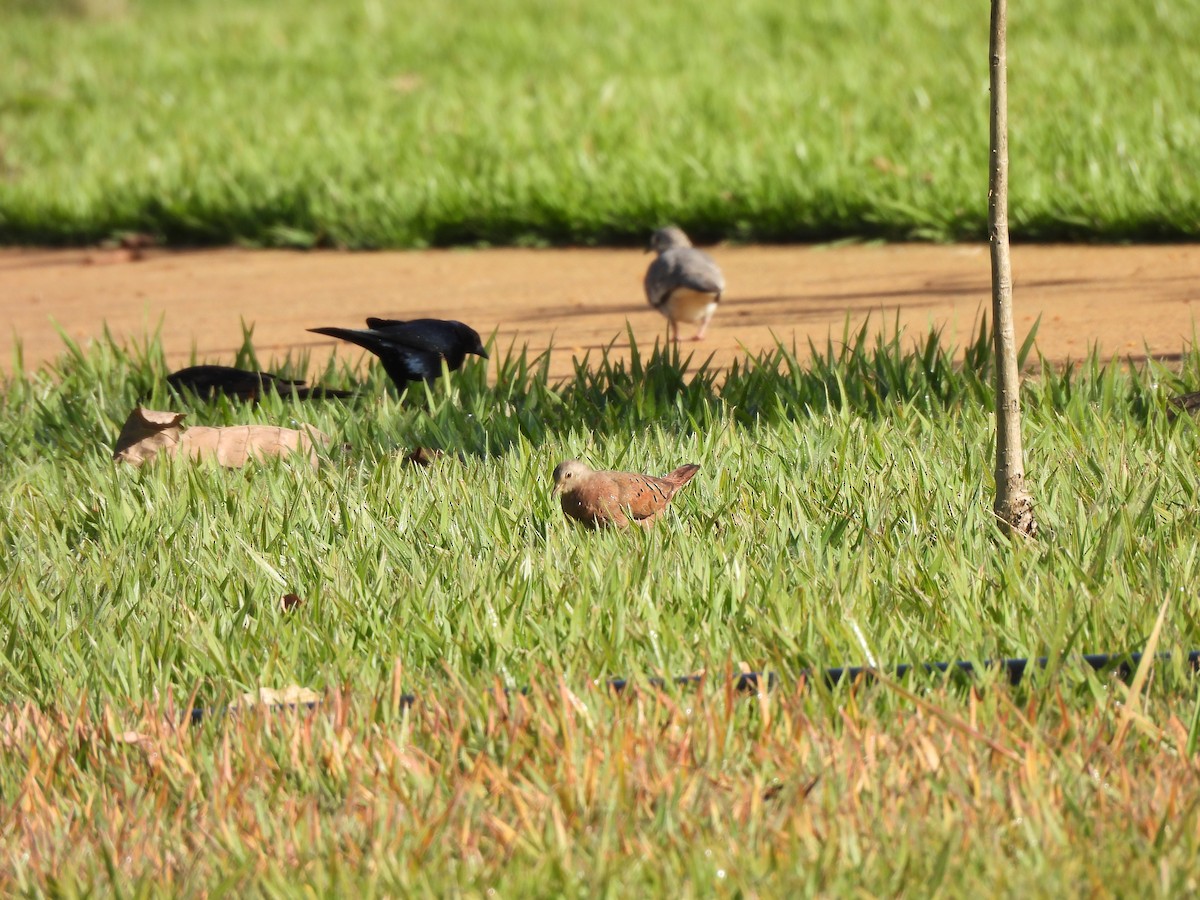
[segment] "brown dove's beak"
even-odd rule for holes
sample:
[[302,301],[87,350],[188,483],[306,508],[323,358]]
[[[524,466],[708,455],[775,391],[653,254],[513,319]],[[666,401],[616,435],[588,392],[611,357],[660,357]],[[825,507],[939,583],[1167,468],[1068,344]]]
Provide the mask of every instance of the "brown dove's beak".
[[552,492],[552,497],[558,495],[562,493],[564,488],[561,482],[556,482],[553,487]]

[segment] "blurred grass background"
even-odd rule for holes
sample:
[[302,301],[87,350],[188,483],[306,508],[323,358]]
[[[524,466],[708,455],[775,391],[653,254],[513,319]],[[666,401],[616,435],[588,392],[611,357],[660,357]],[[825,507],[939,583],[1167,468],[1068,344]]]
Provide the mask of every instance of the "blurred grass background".
[[[985,236],[987,148],[987,6],[947,2],[901,6],[881,0],[810,3],[752,0],[730,6],[687,0],[673,3],[439,0],[236,0],[0,0],[0,242],[82,243],[137,229],[171,242],[368,248],[460,244],[620,243],[642,241],[650,228],[673,219],[700,240],[977,239]],[[1200,70],[1200,5],[1156,3],[1138,7],[1053,0],[1010,10],[1012,227],[1016,239],[1154,240],[1191,238],[1200,233],[1200,126],[1194,71]]]

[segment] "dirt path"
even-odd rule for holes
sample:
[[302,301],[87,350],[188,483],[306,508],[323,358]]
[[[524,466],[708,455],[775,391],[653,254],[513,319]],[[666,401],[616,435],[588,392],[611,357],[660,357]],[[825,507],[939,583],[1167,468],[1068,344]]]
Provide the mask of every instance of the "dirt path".
[[[459,318],[486,335],[496,328],[502,349],[514,341],[538,352],[555,343],[554,374],[569,373],[571,356],[610,344],[627,347],[627,320],[641,344],[665,335],[665,320],[645,305],[640,282],[649,258],[631,250],[512,250],[363,253],[221,250],[192,252],[152,251],[141,261],[129,261],[123,251],[0,250],[0,306],[13,337],[23,341],[25,367],[33,368],[63,351],[54,323],[81,342],[99,334],[105,321],[116,335],[138,338],[160,326],[171,364],[185,364],[194,346],[201,360],[228,363],[241,340],[240,320],[255,324],[254,339],[263,360],[292,348],[307,348],[320,363],[335,343],[304,331],[308,326],[360,324],[365,316]],[[891,245],[828,247],[710,247],[726,274],[729,290],[706,340],[694,348],[723,366],[744,347],[753,351],[773,345],[773,335],[799,346],[841,334],[847,314],[855,324],[870,314],[878,327],[899,321],[914,337],[936,324],[960,347],[989,301],[989,264],[986,246]],[[1094,342],[1107,355],[1174,355],[1191,343],[1200,302],[1200,245],[1120,247],[1032,246],[1013,248],[1018,331],[1023,333],[1040,314],[1039,348],[1054,361],[1081,357]],[[2,369],[12,371],[12,354],[4,353]],[[359,357],[359,351],[342,344],[340,352]]]

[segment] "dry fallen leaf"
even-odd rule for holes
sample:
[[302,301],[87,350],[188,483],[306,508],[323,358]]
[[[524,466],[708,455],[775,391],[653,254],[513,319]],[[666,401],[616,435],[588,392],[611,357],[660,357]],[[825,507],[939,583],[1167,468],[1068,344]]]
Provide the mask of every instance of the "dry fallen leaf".
[[104,249],[89,253],[82,258],[82,265],[104,265],[128,263],[137,261],[140,257],[137,251],[126,248],[114,248],[110,249]]
[[282,596],[280,603],[281,610],[286,613],[291,611],[303,604],[301,599],[296,593],[287,593]]
[[332,439],[309,425],[300,430],[261,425],[217,427],[199,426],[185,429],[181,424],[186,414],[151,410],[137,407],[130,414],[123,426],[114,448],[113,459],[139,466],[161,454],[196,459],[213,458],[224,467],[241,467],[250,460],[296,453],[305,455],[314,466],[319,461],[314,442],[327,447]]
[[904,178],[907,174],[907,169],[902,165],[898,165],[886,157],[882,156],[876,156],[871,160],[871,164],[879,171],[886,174],[894,174]]
[[98,250],[84,257],[83,263],[89,265],[137,262],[145,258],[147,250],[157,246],[157,239],[152,235],[135,232],[123,232],[114,239],[103,242]]
[[418,74],[414,73],[402,73],[393,77],[390,81],[390,87],[396,92],[402,94],[407,94],[413,92],[422,85],[423,81],[422,77]]
[[124,232],[118,236],[116,243],[120,247],[134,251],[139,253],[138,259],[145,250],[157,246],[158,241],[154,236],[149,234],[136,232]]
[[242,694],[238,701],[229,706],[230,710],[241,708],[249,708],[261,705],[270,707],[285,706],[297,706],[320,703],[322,695],[310,689],[296,685],[291,685],[279,690],[264,687]]

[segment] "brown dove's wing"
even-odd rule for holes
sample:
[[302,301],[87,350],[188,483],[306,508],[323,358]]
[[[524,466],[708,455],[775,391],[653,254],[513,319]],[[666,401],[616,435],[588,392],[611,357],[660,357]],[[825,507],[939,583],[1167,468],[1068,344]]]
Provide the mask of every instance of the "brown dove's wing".
[[627,509],[633,519],[646,519],[660,514],[680,487],[693,477],[700,467],[686,464],[663,478],[627,473],[616,473],[615,478],[620,490],[619,501],[622,509]]

